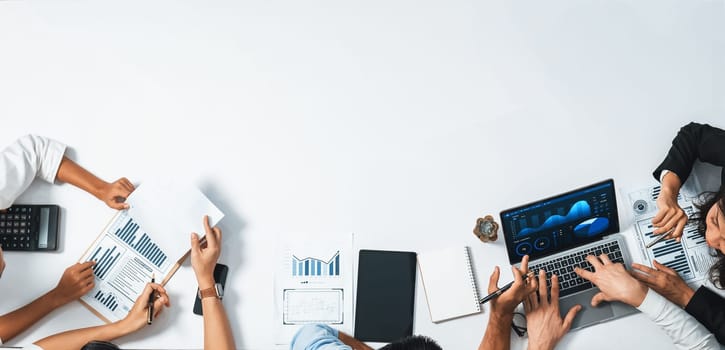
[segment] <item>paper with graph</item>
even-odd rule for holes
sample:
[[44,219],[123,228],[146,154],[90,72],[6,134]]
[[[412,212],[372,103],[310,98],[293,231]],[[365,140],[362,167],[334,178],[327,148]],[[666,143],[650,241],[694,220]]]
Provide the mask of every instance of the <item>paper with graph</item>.
[[[210,215],[210,225],[214,225],[224,216],[199,190],[191,186],[150,183],[145,183],[127,198],[131,208],[117,213],[81,258],[81,262],[94,261],[95,285],[91,292],[81,297],[81,302],[102,319],[107,322],[114,322],[126,316],[153,275],[157,283],[165,284],[180,264],[180,260],[189,249],[189,232],[203,233],[202,219],[204,215]],[[179,220],[181,217],[195,220]],[[168,201],[169,196],[173,196],[173,201]],[[174,191],[174,195],[163,195]],[[184,191],[185,195],[178,194]]]
[[[653,232],[652,220],[657,212],[656,200],[661,190],[659,183],[625,191],[633,214],[635,231],[635,239],[645,264],[652,266],[652,260],[656,260],[660,263],[674,269],[689,285],[699,285],[707,276],[709,268],[716,260],[706,243],[705,239],[699,232],[695,223],[688,224],[684,229],[681,242],[670,239],[662,240],[650,248],[646,248],[647,244],[658,238]],[[696,177],[691,176],[692,179],[687,182],[680,192],[677,199],[680,206],[686,213],[691,218],[696,210],[693,203],[697,198],[700,187]]]
[[351,332],[352,314],[352,234],[343,234],[330,237],[297,235],[279,239],[282,243],[278,249],[278,266],[275,272],[275,302],[276,344],[288,344],[298,329],[303,325],[311,323],[324,323],[347,332]]

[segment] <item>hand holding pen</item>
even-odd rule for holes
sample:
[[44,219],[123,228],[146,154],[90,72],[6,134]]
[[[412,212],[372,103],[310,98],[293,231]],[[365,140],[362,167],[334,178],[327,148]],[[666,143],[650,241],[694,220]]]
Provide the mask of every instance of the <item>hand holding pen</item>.
[[497,287],[500,274],[500,269],[496,267],[490,278],[488,290],[489,296],[483,298],[479,301],[484,303],[483,299],[487,299],[491,307],[491,313],[501,315],[512,315],[515,309],[524,299],[524,298],[537,289],[538,285],[536,278],[527,278],[534,275],[528,271],[528,264],[529,258],[527,254],[522,260],[520,268],[513,266],[512,271],[514,277],[514,281],[501,288]]
[[123,324],[124,328],[123,329],[128,332],[134,332],[148,325],[150,305],[149,304],[150,295],[154,293],[153,306],[153,310],[151,313],[152,320],[157,317],[165,308],[170,306],[169,297],[163,286],[155,283],[148,283],[137,299],[127,316],[119,322]]
[[[658,236],[657,238],[646,245],[646,248],[650,248],[659,242],[665,239],[670,236],[673,236],[673,232],[674,234],[676,230],[680,226],[678,225],[663,233],[659,235]],[[685,222],[685,223],[680,230],[679,229],[680,234],[674,236],[679,243],[680,239],[682,232],[686,226],[694,222],[696,222],[696,219],[690,218],[688,218]]]

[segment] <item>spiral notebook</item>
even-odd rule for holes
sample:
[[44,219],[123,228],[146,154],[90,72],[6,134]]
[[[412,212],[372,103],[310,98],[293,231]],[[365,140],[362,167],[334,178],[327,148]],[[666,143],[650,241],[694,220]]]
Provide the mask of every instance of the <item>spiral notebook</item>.
[[432,322],[439,322],[481,312],[478,294],[471,262],[469,248],[462,246],[439,249],[418,254],[418,264]]

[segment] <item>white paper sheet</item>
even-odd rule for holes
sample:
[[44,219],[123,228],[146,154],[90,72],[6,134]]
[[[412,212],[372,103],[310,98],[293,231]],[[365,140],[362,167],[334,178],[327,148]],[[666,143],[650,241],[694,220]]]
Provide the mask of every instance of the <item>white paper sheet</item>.
[[301,325],[312,323],[321,323],[328,324],[348,334],[352,334],[353,290],[353,275],[352,263],[354,258],[352,250],[352,234],[322,236],[294,235],[279,238],[278,255],[278,265],[275,271],[275,344],[288,344]]

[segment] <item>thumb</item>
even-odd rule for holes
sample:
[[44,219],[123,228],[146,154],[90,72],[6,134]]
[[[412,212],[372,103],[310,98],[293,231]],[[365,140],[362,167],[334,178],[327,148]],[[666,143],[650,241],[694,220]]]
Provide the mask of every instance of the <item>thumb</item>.
[[576,305],[572,307],[571,307],[564,318],[562,326],[563,326],[564,332],[567,332],[570,328],[575,317],[578,312],[581,311],[582,307],[581,305]]
[[599,292],[593,297],[591,301],[591,305],[595,307],[599,305],[600,303],[608,301],[608,299],[606,295],[602,292]]
[[199,237],[197,234],[192,232],[190,237],[191,241],[191,248],[192,254],[200,254],[201,252],[200,246]]
[[490,277],[488,291],[489,289],[489,293],[493,293],[494,292],[498,289],[497,284],[499,279],[500,271],[498,266],[496,266],[493,272]]
[[129,207],[127,203],[123,202],[119,202],[115,200],[109,200],[111,201],[107,202],[109,207],[113,209],[121,210],[126,209]]

